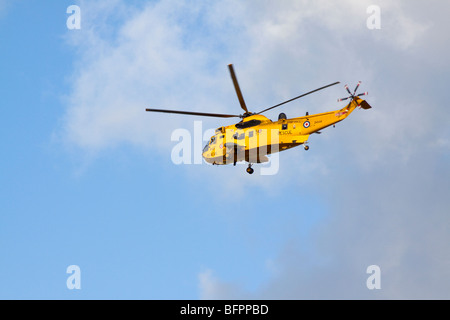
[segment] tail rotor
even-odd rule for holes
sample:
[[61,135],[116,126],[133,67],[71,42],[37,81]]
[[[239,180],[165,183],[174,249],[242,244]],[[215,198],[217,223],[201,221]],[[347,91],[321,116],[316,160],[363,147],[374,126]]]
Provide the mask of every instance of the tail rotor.
[[368,95],[368,92],[365,92],[356,94],[356,92],[358,89],[361,83],[359,80],[355,88],[353,93],[350,91],[348,85],[345,85],[344,87],[350,95],[350,96],[344,98],[338,99],[338,102],[344,101],[348,99],[350,99],[354,100],[356,98],[354,97]]

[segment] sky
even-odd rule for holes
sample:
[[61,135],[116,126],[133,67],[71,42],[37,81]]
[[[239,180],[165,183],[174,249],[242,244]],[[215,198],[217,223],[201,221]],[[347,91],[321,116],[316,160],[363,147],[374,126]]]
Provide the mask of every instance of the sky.
[[[446,102],[450,75],[449,3],[442,1],[306,1],[235,1],[142,1],[74,1],[0,0],[0,94],[1,98],[0,219],[0,299],[450,299],[450,128],[450,113]],[[335,81],[342,83],[265,113],[274,121],[281,111],[293,117],[339,109],[346,105],[336,100],[346,96],[345,83],[353,88],[359,80],[372,110],[357,110],[344,121],[309,138],[310,151],[296,148],[278,154],[279,168],[273,175],[263,175],[264,165],[255,165],[255,174],[247,175],[246,165],[216,166],[195,162],[214,128],[232,124],[234,120],[145,113],[145,107],[235,114],[241,111],[228,71],[227,64],[233,63],[249,111],[258,111]],[[190,163],[175,164],[172,152],[179,142],[173,139],[173,133],[180,129],[190,133],[192,147]],[[368,289],[368,266],[379,266],[380,289]],[[78,265],[80,289],[69,289],[67,267]],[[67,27],[75,12],[66,10],[73,4],[80,9],[80,30]],[[379,28],[371,28],[374,4],[379,10]]]

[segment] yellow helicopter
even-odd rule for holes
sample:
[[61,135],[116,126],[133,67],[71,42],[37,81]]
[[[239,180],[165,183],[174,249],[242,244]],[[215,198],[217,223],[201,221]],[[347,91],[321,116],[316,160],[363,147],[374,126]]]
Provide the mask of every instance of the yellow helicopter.
[[308,141],[309,136],[314,133],[321,134],[320,130],[335,124],[345,119],[358,107],[365,109],[371,109],[370,105],[359,97],[368,94],[367,92],[356,94],[361,82],[358,82],[353,94],[346,84],[345,88],[350,95],[337,101],[351,99],[350,103],[341,109],[333,111],[311,115],[307,112],[305,116],[287,119],[285,113],[280,113],[277,121],[272,121],[261,114],[265,112],[315,92],[340,83],[336,82],[311,91],[258,112],[254,113],[248,111],[234,71],[233,64],[228,64],[229,70],[241,108],[245,111],[242,115],[195,112],[174,110],[156,109],[145,109],[149,112],[159,112],[225,118],[237,117],[243,119],[238,123],[227,126],[219,127],[204,148],[202,155],[206,162],[215,165],[223,165],[245,161],[249,163],[246,171],[251,175],[254,171],[251,164],[269,162],[267,155],[303,145],[305,150],[309,150]]

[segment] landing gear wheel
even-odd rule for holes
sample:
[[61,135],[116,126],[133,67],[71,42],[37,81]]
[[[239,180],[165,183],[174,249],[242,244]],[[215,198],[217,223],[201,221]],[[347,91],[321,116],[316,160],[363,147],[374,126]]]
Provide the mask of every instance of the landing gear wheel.
[[309,146],[307,145],[305,145],[304,148],[305,151],[308,151],[309,150]]
[[248,165],[250,166],[246,169],[247,173],[252,174],[254,173],[254,169],[250,167],[252,166]]

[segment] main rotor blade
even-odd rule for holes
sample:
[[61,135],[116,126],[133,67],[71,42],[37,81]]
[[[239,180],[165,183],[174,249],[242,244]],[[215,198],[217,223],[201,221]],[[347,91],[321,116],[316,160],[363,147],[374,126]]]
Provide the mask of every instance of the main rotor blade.
[[182,114],[189,115],[202,116],[215,117],[224,118],[241,117],[238,115],[223,114],[213,113],[193,112],[187,111],[169,110],[163,109],[146,109],[147,112],[156,112],[167,113]]
[[236,77],[232,63],[228,65],[230,73],[235,89],[237,95],[242,109],[247,113],[248,113],[248,109],[247,108],[242,94]]
[[340,83],[341,82],[337,82],[330,84],[314,90],[306,93],[299,96],[286,101],[271,107],[257,113],[258,114],[260,114],[267,111],[280,106],[287,103],[295,100],[310,94],[326,88]]

